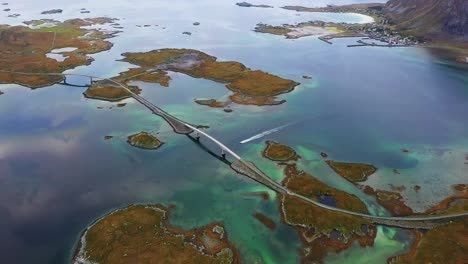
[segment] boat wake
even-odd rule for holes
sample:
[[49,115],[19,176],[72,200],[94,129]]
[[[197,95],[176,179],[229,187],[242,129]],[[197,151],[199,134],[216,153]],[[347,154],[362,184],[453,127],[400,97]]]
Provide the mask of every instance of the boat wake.
[[240,141],[240,144],[244,144],[254,140],[259,139],[265,136],[279,131],[287,127],[295,124],[299,122],[292,122],[281,126],[270,129],[258,134],[244,140]]

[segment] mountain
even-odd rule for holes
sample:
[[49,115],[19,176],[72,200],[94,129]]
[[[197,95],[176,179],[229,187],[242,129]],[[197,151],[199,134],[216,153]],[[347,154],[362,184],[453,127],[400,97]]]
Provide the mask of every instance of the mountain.
[[396,25],[397,29],[404,33],[428,39],[439,40],[447,40],[460,42],[468,41],[468,0],[389,0],[384,9],[385,13],[391,18]]

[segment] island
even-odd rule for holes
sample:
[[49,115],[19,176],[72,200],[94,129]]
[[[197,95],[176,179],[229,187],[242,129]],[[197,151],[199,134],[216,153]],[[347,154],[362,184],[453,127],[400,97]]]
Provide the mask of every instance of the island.
[[[289,194],[278,194],[278,198],[280,205],[281,216],[283,222],[293,227],[299,234],[303,245],[301,251],[301,263],[322,263],[324,258],[328,253],[335,252],[339,252],[350,247],[357,242],[361,247],[372,246],[376,235],[376,226],[365,219],[321,208]],[[364,203],[355,196],[326,185],[313,176],[304,171],[299,169],[295,163],[288,163],[280,162],[277,164],[284,167],[283,172],[285,176],[282,183],[289,191],[299,194],[326,205],[363,213],[368,213],[367,209]]]
[[[86,28],[83,27],[99,24],[105,24],[116,20],[111,18],[101,17],[100,18],[80,19],[73,19],[62,22],[48,19],[27,21],[23,22],[28,26],[0,26],[0,49],[2,52],[2,60],[0,60],[0,83],[5,84],[13,83],[33,88],[45,87],[62,81],[64,76],[58,75],[45,75],[48,73],[61,73],[66,70],[70,69],[83,65],[88,65],[94,60],[89,55],[110,49],[113,44],[104,40],[116,36],[117,32]],[[65,57],[62,61],[49,57],[49,53],[58,53]]]
[[61,9],[51,9],[53,10],[49,10],[41,12],[41,14],[56,14],[61,13],[64,11]]
[[121,55],[125,57],[121,60],[139,66],[139,68],[134,68],[121,73],[111,80],[128,85],[133,81],[139,81],[157,83],[163,86],[167,86],[170,82],[169,71],[184,73],[194,78],[200,78],[207,79],[226,84],[226,88],[234,93],[229,98],[228,102],[217,102],[212,105],[213,101],[202,101],[198,100],[198,103],[215,107],[228,105],[231,101],[238,104],[257,105],[274,105],[284,103],[286,100],[277,100],[277,96],[291,91],[300,83],[286,79],[258,70],[251,70],[241,63],[232,61],[217,61],[217,58],[209,55],[200,51],[189,49],[161,49],[147,52],[125,53]]
[[278,143],[274,141],[270,140],[266,141],[266,146],[267,145],[262,154],[265,157],[273,161],[285,161],[297,159],[297,156],[295,151],[291,147]]
[[195,99],[194,101],[198,104],[208,106],[215,108],[221,108],[226,106],[227,105],[223,102],[220,102],[215,99]]
[[102,100],[109,101],[113,102],[122,100],[131,97],[131,94],[124,88],[108,80],[104,80],[100,81],[94,82],[83,94],[86,98]]
[[370,175],[374,174],[378,169],[374,166],[369,164],[341,162],[328,160],[325,162],[338,174],[346,179],[351,182],[361,182],[366,180]]
[[239,252],[228,239],[226,231],[221,223],[212,223],[200,228],[187,231],[173,227],[169,224],[170,210],[162,205],[133,205],[114,211],[95,222],[84,231],[77,246],[75,255],[72,262],[76,264],[87,263],[111,264],[118,263],[151,263],[156,260],[160,263],[239,263]]
[[131,145],[138,148],[147,149],[157,149],[163,145],[164,143],[159,140],[159,139],[147,132],[142,132],[129,136],[127,142]]
[[237,6],[244,7],[251,7],[268,8],[274,8],[271,6],[263,4],[257,5],[246,2],[240,2],[236,3]]

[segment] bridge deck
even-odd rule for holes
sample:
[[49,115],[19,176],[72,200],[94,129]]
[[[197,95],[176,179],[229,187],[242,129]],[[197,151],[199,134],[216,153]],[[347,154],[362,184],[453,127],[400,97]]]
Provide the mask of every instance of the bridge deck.
[[[136,94],[127,87],[122,84],[111,79],[98,77],[89,75],[75,74],[51,73],[37,73],[11,72],[15,74],[34,75],[75,76],[79,76],[109,81],[123,88],[129,92],[134,99],[152,111],[153,113],[162,117],[169,123],[176,133],[185,134],[189,134],[195,131],[205,136],[216,144],[222,149],[233,156],[236,160],[231,164],[231,168],[237,172],[248,177],[281,194],[291,195],[301,199],[314,205],[329,210],[365,218],[375,223],[384,225],[408,228],[430,228],[450,221],[456,218],[468,216],[468,212],[459,214],[437,216],[415,217],[394,217],[376,216],[354,212],[322,204],[307,197],[292,192],[266,175],[252,163],[244,160],[229,148],[213,137],[203,131],[184,122],[171,115],[140,96]],[[8,71],[0,71],[1,72],[10,72]]]

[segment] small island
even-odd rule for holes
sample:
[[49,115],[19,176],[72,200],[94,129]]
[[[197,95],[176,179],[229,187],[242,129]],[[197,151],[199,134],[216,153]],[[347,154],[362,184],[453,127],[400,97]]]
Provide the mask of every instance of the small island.
[[257,5],[246,2],[240,2],[236,3],[237,6],[244,7],[251,7],[268,8],[273,8],[273,7],[268,5],[262,4]]
[[131,94],[125,89],[112,82],[105,80],[102,81],[94,82],[83,94],[86,98],[102,100],[114,102],[122,100],[131,97]]
[[358,163],[354,163],[340,162],[327,160],[326,163],[338,174],[346,179],[351,182],[361,182],[366,180],[370,175],[374,174],[378,170],[375,166],[368,164]]
[[220,108],[225,107],[226,104],[222,102],[220,102],[215,99],[195,99],[194,102],[200,105],[203,105],[215,108]]
[[41,12],[41,14],[58,14],[63,12],[63,10],[61,9],[51,9],[53,10],[49,10]]
[[267,146],[263,152],[262,155],[267,158],[273,161],[285,161],[297,159],[297,156],[295,151],[291,147],[269,140],[267,141],[266,142]]
[[[292,91],[299,83],[286,79],[258,70],[251,70],[241,63],[232,61],[217,61],[217,58],[196,50],[186,49],[161,49],[147,52],[129,53],[123,53],[124,61],[141,67],[133,70],[135,74],[129,74],[129,72],[121,73],[119,77],[113,78],[118,81],[122,79],[128,82],[134,80],[145,80],[147,75],[152,77],[151,82],[167,85],[170,79],[167,75],[168,71],[178,72],[186,74],[194,78],[200,78],[207,79],[226,84],[226,88],[234,93],[229,97],[230,101],[240,104],[267,105],[272,105],[284,103],[284,100],[276,100],[276,96]],[[225,102],[222,104],[229,104],[229,102]]]
[[138,148],[147,149],[157,149],[163,145],[164,143],[154,136],[146,132],[140,132],[140,133],[129,136],[127,142],[131,145]]
[[119,263],[152,263],[156,260],[160,263],[219,263],[226,264],[239,262],[239,255],[237,250],[229,240],[222,224],[218,223],[212,223],[200,228],[188,231],[173,227],[169,224],[170,210],[162,205],[132,205],[110,213],[97,221],[85,230],[79,241],[72,263],[76,264],[87,263],[112,264]]

